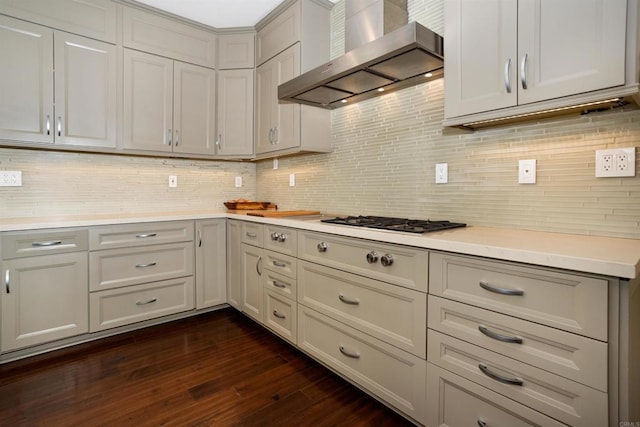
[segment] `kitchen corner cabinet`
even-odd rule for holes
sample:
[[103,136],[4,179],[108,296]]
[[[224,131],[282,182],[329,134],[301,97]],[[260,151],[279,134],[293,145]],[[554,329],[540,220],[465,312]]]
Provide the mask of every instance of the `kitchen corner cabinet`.
[[195,258],[196,268],[195,274],[196,286],[196,309],[201,309],[227,303],[226,274],[226,234],[225,219],[212,219],[210,220],[199,220],[195,222],[196,238]]
[[83,230],[43,230],[36,232],[14,232],[2,234],[2,263],[3,287],[1,295],[1,351],[4,352],[81,334],[88,332],[88,287],[87,233]]
[[124,48],[124,147],[127,150],[209,155],[215,154],[215,123],[216,81],[215,70]]
[[264,158],[301,152],[327,152],[331,151],[330,134],[330,111],[291,103],[279,103],[277,89],[279,85],[329,60],[329,36],[330,32],[329,9],[311,0],[299,0],[258,31],[256,45],[257,68],[256,70],[255,153],[258,158]]
[[116,47],[110,44],[66,33],[4,16],[0,16],[0,55],[4,59],[0,71],[0,91],[3,95],[0,101],[0,139],[28,143],[38,143],[108,148],[116,148]]
[[[532,112],[615,96],[598,94],[600,90],[624,86],[628,58],[625,50],[627,33],[627,0],[572,0],[559,2],[551,0],[495,0],[480,2],[473,0],[445,0],[445,7],[445,115],[444,125],[453,125]],[[587,98],[570,98],[581,94],[587,94]],[[635,28],[637,21],[636,17],[630,21]],[[633,79],[637,83],[637,75]]]
[[254,152],[253,135],[254,83],[254,69],[228,69],[218,71],[218,103],[217,107],[218,129],[216,140],[216,155],[223,157],[251,157]]

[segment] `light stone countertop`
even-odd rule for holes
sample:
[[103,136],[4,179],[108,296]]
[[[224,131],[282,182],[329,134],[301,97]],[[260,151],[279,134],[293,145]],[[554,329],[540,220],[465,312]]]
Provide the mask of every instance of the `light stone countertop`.
[[499,228],[469,226],[445,231],[421,234],[404,233],[322,223],[320,216],[302,217],[264,218],[217,211],[186,211],[182,212],[94,215],[84,215],[49,218],[21,218],[0,220],[0,231],[13,231],[68,227],[83,227],[100,225],[177,220],[189,220],[213,218],[229,218],[328,233],[377,241],[504,260],[630,279],[640,278],[640,240],[578,235]]

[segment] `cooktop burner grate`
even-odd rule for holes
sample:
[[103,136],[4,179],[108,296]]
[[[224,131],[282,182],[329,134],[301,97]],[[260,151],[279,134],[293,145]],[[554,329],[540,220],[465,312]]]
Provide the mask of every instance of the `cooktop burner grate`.
[[345,225],[397,231],[416,233],[422,233],[462,227],[467,225],[463,223],[455,223],[448,221],[417,220],[400,218],[372,216],[347,216],[321,220],[321,222]]

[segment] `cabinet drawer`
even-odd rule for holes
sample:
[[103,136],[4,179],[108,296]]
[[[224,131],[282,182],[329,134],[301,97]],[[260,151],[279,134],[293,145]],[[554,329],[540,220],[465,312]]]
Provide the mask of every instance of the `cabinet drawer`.
[[179,244],[162,245],[138,248],[119,249],[100,251],[90,253],[90,290],[94,291],[180,277],[193,275],[193,243],[181,243]]
[[297,290],[297,280],[272,271],[266,270],[263,274],[265,275],[265,288],[290,299],[296,300]]
[[299,261],[299,279],[298,302],[314,309],[366,333],[422,358],[426,358],[426,294],[303,261]]
[[[555,270],[523,266],[513,263],[493,261],[463,256],[432,252],[430,257],[429,278],[429,290],[432,294],[466,303],[597,339],[607,341],[608,280],[564,272]],[[514,291],[522,294],[506,294]]]
[[271,329],[280,336],[296,345],[297,321],[297,305],[294,301],[284,297],[267,289],[264,295],[264,307],[265,311],[264,320],[264,325]]
[[427,425],[445,427],[470,426],[513,427],[546,426],[560,427],[565,425],[542,414],[488,389],[432,364],[427,363]]
[[263,247],[264,227],[262,224],[243,222],[242,225],[242,243],[246,243],[254,246]]
[[296,230],[268,225],[265,225],[264,230],[264,248],[288,255],[295,256],[297,255],[297,234]]
[[127,7],[123,7],[123,45],[127,47],[210,68],[215,68],[216,52],[216,37],[214,33],[170,19],[159,16],[148,12]]
[[[428,251],[371,241],[348,238],[326,234],[298,231],[298,253],[300,258],[316,263],[343,270],[413,289],[427,292]],[[385,266],[381,263],[384,255],[390,256],[393,260],[391,265]],[[368,263],[368,254],[371,259],[372,263]]]
[[2,252],[2,259],[9,259],[41,255],[86,251],[87,249],[87,230],[83,229],[60,229],[56,230],[45,230],[36,232],[30,231],[5,232],[0,235]]
[[134,286],[122,289],[114,289],[90,293],[90,331],[93,332],[155,318],[194,309],[194,286],[192,277],[182,278]]
[[298,346],[323,363],[421,424],[425,424],[426,378],[426,364],[424,360],[358,331],[302,305],[298,305]]
[[298,1],[282,13],[258,32],[256,43],[256,65],[260,65],[296,42],[300,40],[301,28],[301,10],[300,1]]
[[90,229],[89,234],[90,250],[97,250],[141,246],[168,243],[193,241],[194,237],[194,225],[192,221],[173,221],[169,222],[149,223],[141,223],[95,227]]
[[263,265],[265,269],[279,273],[291,278],[295,279],[297,274],[297,259],[293,257],[269,251],[264,251],[264,261]]
[[596,340],[471,306],[430,295],[428,299],[428,327],[433,329],[502,354],[605,392],[607,391],[607,344]]
[[608,424],[608,394],[561,377],[538,368],[515,360],[429,329],[428,334],[428,361],[486,387],[562,422],[572,425],[591,426],[603,426]]

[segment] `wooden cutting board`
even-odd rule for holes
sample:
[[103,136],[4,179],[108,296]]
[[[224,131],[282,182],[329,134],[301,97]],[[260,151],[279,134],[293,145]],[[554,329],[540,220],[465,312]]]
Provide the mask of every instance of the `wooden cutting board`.
[[259,211],[255,211],[247,212],[247,215],[251,216],[266,217],[285,217],[294,216],[315,215],[319,215],[321,211],[307,210],[302,210],[280,211],[261,210]]

